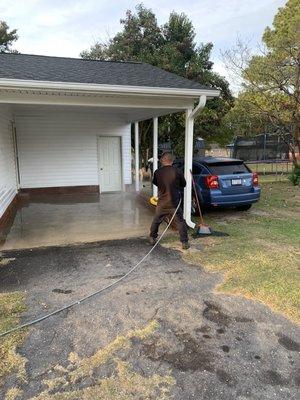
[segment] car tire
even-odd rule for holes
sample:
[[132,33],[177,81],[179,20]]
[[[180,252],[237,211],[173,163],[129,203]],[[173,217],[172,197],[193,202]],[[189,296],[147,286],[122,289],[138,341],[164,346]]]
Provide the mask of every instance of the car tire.
[[[199,216],[199,210],[197,204],[196,198],[194,193],[193,192],[192,197],[191,214],[194,216]],[[205,208],[203,204],[199,198],[200,206],[202,214],[205,212]]]
[[238,211],[248,211],[252,206],[252,204],[247,204],[245,205],[237,206],[236,209]]

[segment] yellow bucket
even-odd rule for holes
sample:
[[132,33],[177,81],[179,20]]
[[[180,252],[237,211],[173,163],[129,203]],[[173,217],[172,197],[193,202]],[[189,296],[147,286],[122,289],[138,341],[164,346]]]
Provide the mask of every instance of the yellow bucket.
[[156,197],[151,197],[149,200],[150,204],[154,206],[157,206],[158,198]]

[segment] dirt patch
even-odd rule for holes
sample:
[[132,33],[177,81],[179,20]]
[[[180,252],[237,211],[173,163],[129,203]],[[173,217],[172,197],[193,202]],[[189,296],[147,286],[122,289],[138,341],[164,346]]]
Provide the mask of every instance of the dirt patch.
[[64,289],[56,288],[51,291],[54,293],[64,294],[68,294],[72,293],[72,290],[70,289]]
[[212,303],[208,302],[205,302],[206,306],[206,307],[203,312],[203,316],[210,321],[211,321],[219,325],[226,326],[228,326],[231,321],[231,317],[222,311],[221,307]]
[[111,275],[106,277],[106,279],[117,279],[121,278],[126,274],[117,274],[115,275]]
[[195,332],[198,333],[202,333],[206,334],[210,332],[211,332],[212,329],[211,328],[209,325],[202,325],[204,326],[195,329]]
[[300,352],[300,343],[297,342],[293,340],[287,336],[280,334],[279,336],[278,343],[286,349],[290,351]]
[[295,382],[295,384],[296,386],[300,386],[300,371],[299,371],[294,380]]
[[210,335],[206,334],[205,335],[204,333],[203,338],[208,339],[212,339],[212,337]]
[[222,345],[221,348],[223,352],[228,353],[229,353],[230,349],[231,348],[227,345]]
[[230,387],[232,387],[236,385],[236,379],[227,372],[225,370],[221,369],[217,369],[216,372],[217,378],[218,378],[220,382],[224,383]]
[[276,371],[274,370],[268,370],[263,373],[263,381],[267,384],[274,386],[278,385],[283,386],[287,385],[288,381],[283,377]]
[[177,345],[181,350],[170,352],[166,349],[158,349],[157,342],[153,342],[150,344],[145,344],[143,347],[143,352],[150,360],[155,361],[165,362],[174,368],[180,371],[214,371],[214,354],[210,351],[207,348],[202,342],[197,340],[187,333],[175,335],[178,341]]
[[165,274],[176,274],[181,273],[184,271],[182,270],[174,270],[172,271],[165,271]]
[[249,323],[254,322],[254,320],[250,318],[244,317],[234,317],[234,319],[236,322],[243,323]]

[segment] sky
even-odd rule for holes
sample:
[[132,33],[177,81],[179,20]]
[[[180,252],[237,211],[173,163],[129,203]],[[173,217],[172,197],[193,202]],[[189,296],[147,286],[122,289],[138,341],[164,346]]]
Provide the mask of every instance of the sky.
[[[74,57],[79,57],[81,51],[88,48],[97,41],[105,41],[120,30],[120,18],[124,17],[126,10],[134,8],[140,1],[120,0],[0,0],[0,20],[6,21],[10,27],[18,29],[19,38],[13,47],[22,53]],[[214,46],[212,57],[214,64],[214,69],[222,75],[229,77],[222,63],[221,51],[231,48],[235,43],[238,36],[249,42],[254,50],[259,43],[263,32],[266,26],[271,25],[277,9],[285,4],[285,0],[158,0],[144,0],[143,4],[154,11],[160,24],[165,24],[171,11],[184,12],[192,20],[196,33],[196,39],[198,43],[212,42]]]

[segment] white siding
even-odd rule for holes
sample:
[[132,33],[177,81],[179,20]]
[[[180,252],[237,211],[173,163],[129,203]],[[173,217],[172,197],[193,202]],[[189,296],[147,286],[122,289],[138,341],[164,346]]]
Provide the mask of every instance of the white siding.
[[103,112],[78,110],[78,111],[49,110],[45,109],[41,110],[24,110],[16,113],[15,117],[17,130],[21,188],[28,188],[66,186],[99,185],[98,170],[97,137],[106,135],[121,136],[122,142],[123,184],[131,184],[131,138],[130,125],[120,120],[117,114],[113,115]]
[[16,176],[14,156],[14,151],[12,133],[11,125],[12,115],[10,109],[6,105],[1,105],[0,108],[0,217],[2,216],[9,205],[17,193]]

